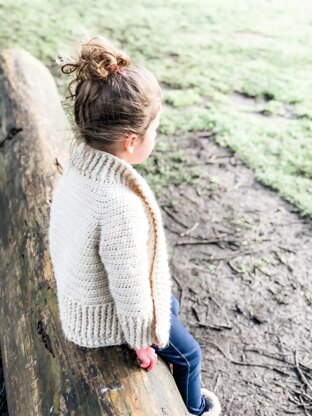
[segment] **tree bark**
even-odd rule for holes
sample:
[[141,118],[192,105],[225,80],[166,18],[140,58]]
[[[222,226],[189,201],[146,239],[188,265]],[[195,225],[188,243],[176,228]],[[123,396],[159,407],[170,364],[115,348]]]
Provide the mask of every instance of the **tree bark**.
[[13,48],[0,51],[0,257],[0,337],[7,401],[10,416],[76,415],[87,416],[107,415],[112,416],[126,415],[141,416],[159,415],[178,416],[188,415],[168,365],[159,356],[157,366],[149,373],[140,367],[135,353],[125,345],[99,348],[83,348],[65,339],[61,329],[56,294],[56,288],[48,252],[48,234],[49,208],[53,189],[69,156],[69,146],[72,133],[61,103],[53,77],[47,68],[27,52],[19,48]]

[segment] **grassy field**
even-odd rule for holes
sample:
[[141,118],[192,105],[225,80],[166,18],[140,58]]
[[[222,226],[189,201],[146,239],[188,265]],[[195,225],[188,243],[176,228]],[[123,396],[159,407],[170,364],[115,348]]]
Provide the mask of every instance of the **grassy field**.
[[[311,111],[312,99],[312,3],[307,0],[274,0],[270,1],[242,0],[233,1],[217,0],[178,1],[164,0],[130,2],[117,0],[113,2],[88,0],[62,1],[18,0],[14,1],[0,1],[0,47],[20,45],[49,65],[53,62],[58,53],[75,54],[78,43],[88,35],[102,34],[129,53],[134,64],[144,65],[154,72],[161,82],[165,93],[160,131],[162,138],[156,146],[165,156],[170,136],[191,131],[213,131],[217,142],[234,150],[254,171],[259,180],[275,189],[284,197],[295,204],[303,215],[312,216],[312,115]],[[170,179],[178,175],[183,176],[183,165],[185,158],[177,148],[169,163],[157,168],[150,157],[143,165],[146,170],[159,169],[159,177]],[[61,92],[67,79],[61,74],[57,81]],[[193,180],[191,175],[182,180]],[[194,170],[194,177],[199,174]]]

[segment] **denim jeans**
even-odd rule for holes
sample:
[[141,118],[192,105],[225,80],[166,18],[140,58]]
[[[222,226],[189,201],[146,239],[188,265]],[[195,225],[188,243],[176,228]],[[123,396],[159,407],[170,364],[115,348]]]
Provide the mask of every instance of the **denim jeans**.
[[202,352],[199,344],[183,325],[178,318],[179,308],[179,301],[172,293],[171,308],[171,324],[169,340],[169,347],[160,349],[156,344],[151,344],[157,354],[162,357],[166,362],[172,363],[173,367],[173,376],[183,400],[189,412],[195,415],[201,415],[205,410],[205,402],[201,394],[201,366]]

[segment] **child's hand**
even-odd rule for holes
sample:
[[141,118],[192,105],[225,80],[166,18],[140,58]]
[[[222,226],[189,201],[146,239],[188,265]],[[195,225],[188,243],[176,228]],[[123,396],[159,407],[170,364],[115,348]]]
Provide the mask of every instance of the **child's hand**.
[[135,349],[138,358],[141,362],[140,366],[147,369],[147,371],[149,371],[153,369],[157,362],[157,355],[152,347],[148,346],[147,348],[143,349]]

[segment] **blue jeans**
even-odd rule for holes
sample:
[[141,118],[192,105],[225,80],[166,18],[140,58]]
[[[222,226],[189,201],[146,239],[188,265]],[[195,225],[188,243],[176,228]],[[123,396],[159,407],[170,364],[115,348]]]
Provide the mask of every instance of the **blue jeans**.
[[173,376],[183,400],[189,412],[195,415],[201,415],[205,410],[205,402],[201,394],[201,366],[202,352],[199,344],[183,325],[178,318],[179,308],[179,301],[172,293],[171,308],[171,324],[169,340],[169,347],[160,349],[156,344],[151,344],[157,354],[163,358],[166,362],[172,363],[173,367]]

